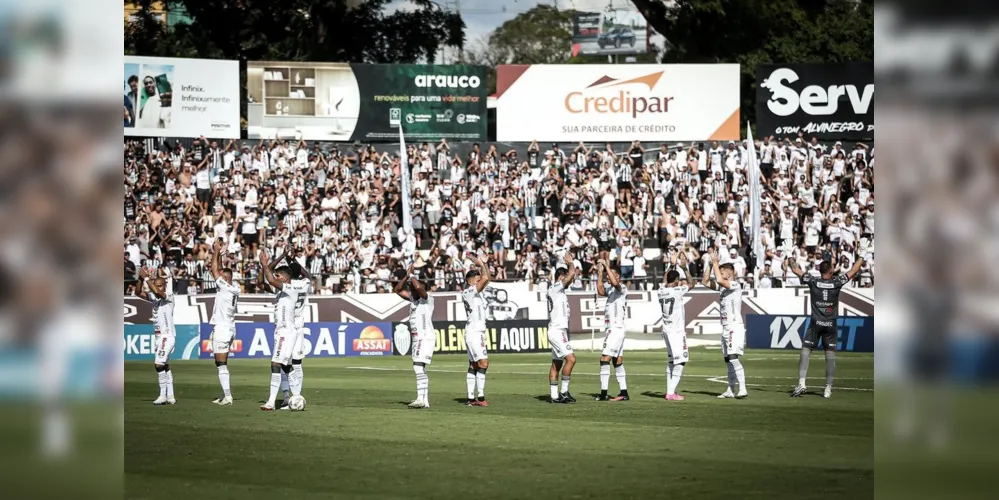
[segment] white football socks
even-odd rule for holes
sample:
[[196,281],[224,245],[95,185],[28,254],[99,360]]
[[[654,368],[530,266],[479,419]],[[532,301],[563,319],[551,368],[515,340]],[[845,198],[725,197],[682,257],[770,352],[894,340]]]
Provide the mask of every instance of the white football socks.
[[627,391],[626,373],[623,364],[615,367],[615,375],[621,391]]
[[668,384],[667,394],[675,394],[679,384],[685,364],[674,364],[676,365],[671,365],[670,376]]
[[610,364],[600,364],[600,375],[601,391],[607,391],[609,386],[610,372]]
[[733,362],[727,362],[726,364],[727,370],[728,390],[735,393],[735,388],[737,383],[737,379],[734,367]]
[[276,400],[277,394],[279,390],[281,383],[281,373],[279,372],[277,373],[271,373],[270,384],[270,390],[269,397],[266,404],[273,406]]
[[231,397],[230,380],[230,376],[227,365],[224,364],[217,366],[218,372],[218,376],[223,393],[224,397]]
[[476,373],[476,383],[478,387],[478,398],[485,398],[486,374],[486,370],[482,369],[478,369]]
[[417,399],[418,401],[428,401],[429,383],[429,378],[426,372],[425,366],[415,365],[413,366],[416,376]]
[[551,399],[557,399],[559,395],[558,392],[558,382],[550,382],[550,395]]
[[563,375],[561,381],[561,392],[563,393],[567,393],[569,392],[570,380],[570,376],[567,376]]
[[747,389],[746,387],[744,367],[739,359],[733,359],[730,363],[735,374],[741,392],[745,392]]
[[293,396],[297,396],[301,395],[304,377],[304,373],[301,364],[292,364],[292,370],[288,376],[288,380],[291,392]]
[[174,398],[174,391],[172,370],[169,369],[164,372],[166,376],[166,394],[167,398]]
[[470,368],[467,372],[466,376],[467,398],[470,400],[475,399],[476,375],[476,371]]
[[158,381],[160,392],[160,397],[166,397],[167,393],[167,379],[165,371],[158,371],[157,374]]

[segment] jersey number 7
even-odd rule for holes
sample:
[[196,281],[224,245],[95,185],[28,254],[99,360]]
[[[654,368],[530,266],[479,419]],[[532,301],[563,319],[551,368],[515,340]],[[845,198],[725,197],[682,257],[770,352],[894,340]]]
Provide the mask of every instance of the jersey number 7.
[[[670,298],[666,299],[661,299],[660,301],[661,307],[663,312],[668,315],[672,315],[674,307],[675,302],[675,298]],[[668,306],[668,312],[667,309],[667,304]]]

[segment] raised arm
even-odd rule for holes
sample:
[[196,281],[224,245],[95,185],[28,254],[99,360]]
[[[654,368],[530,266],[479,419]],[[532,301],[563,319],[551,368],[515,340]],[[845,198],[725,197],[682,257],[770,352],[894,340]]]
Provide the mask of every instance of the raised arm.
[[480,274],[480,278],[476,286],[477,292],[482,292],[490,281],[491,281],[491,277],[488,265],[484,262],[478,259],[477,259],[472,262],[479,266]]
[[[612,272],[608,272],[607,275],[608,281],[611,286],[620,291],[621,291],[621,284],[619,278],[616,273]],[[609,264],[605,264],[605,267],[609,269]]]
[[[790,262],[790,269],[799,279],[804,277],[805,273],[798,265],[797,261],[792,259]],[[852,276],[851,277],[852,280]]]
[[412,291],[414,293],[421,299],[428,299],[428,293],[422,283],[417,279],[409,271],[409,280]]
[[712,259],[713,267],[705,270],[702,277],[701,284],[706,287],[717,290],[717,286],[710,279],[712,272],[712,268],[716,278],[718,275],[718,267],[716,263],[716,257],[713,247],[709,252]]
[[407,301],[411,299],[410,291],[405,290],[405,285],[410,279],[413,268],[411,265],[406,271],[405,275],[397,282],[393,289],[393,293],[395,293]]
[[851,269],[847,273],[847,278],[852,281],[857,273],[859,272],[866,259],[862,256],[858,256],[858,257]]
[[596,264],[597,268],[597,289],[596,291],[598,296],[607,296],[605,289],[604,284],[604,274],[605,270],[602,261],[598,261]]
[[159,286],[156,279],[149,279],[149,273],[147,269],[142,269],[139,273],[141,279],[146,282],[151,292],[157,297],[161,299],[166,299],[166,294],[164,288]]
[[[274,276],[274,271],[265,250],[260,250],[259,259],[262,269],[262,273],[265,281],[276,290],[281,290],[283,287],[283,283]],[[276,260],[278,263],[280,260]]]
[[[301,272],[304,278],[311,282],[313,278],[311,274],[307,269],[307,266],[300,265]],[[296,263],[289,251],[285,256],[286,262],[290,265]]]
[[715,275],[715,282],[720,286],[729,289],[732,287],[732,283],[728,280],[721,277],[719,267],[719,263],[717,254],[712,253],[712,263],[713,271]]
[[212,276],[217,280],[222,276],[220,258],[221,260],[221,252],[223,244],[222,239],[217,239],[214,244],[213,253],[211,263],[211,268],[210,268]]
[[574,265],[573,259],[570,251],[566,251],[564,258],[564,261],[567,266],[567,273],[562,277],[561,281],[564,287],[567,288],[570,286],[575,277],[577,269]]

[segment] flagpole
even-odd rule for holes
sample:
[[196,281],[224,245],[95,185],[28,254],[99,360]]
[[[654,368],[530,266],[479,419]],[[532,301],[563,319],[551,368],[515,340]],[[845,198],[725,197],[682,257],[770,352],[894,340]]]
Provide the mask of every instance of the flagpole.
[[761,206],[762,187],[760,181],[760,173],[759,164],[750,124],[747,121],[748,163],[748,174],[750,178],[750,228],[752,240],[752,249],[755,259],[755,282],[758,286],[762,270],[764,266],[765,254],[761,239],[761,223],[762,219]]
[[[412,225],[411,208],[411,198],[410,177],[408,156],[401,120],[399,124],[400,160],[400,170],[401,182],[402,222],[406,239],[414,238]],[[415,255],[405,255],[408,265],[412,263]],[[405,248],[405,241],[403,243]]]

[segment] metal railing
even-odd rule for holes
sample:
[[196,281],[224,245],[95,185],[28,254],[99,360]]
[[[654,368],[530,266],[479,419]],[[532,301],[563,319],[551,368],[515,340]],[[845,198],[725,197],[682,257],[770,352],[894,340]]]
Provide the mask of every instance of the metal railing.
[[[395,278],[383,279],[361,277],[360,286],[354,289],[354,277],[349,274],[328,274],[313,275],[313,288],[318,293],[323,292],[335,294],[348,292],[357,293],[392,293],[392,289],[397,282]],[[655,291],[664,280],[663,270],[658,267],[649,271],[649,275],[645,277],[622,278],[621,280],[630,291]],[[215,280],[185,276],[172,278],[174,293],[183,294],[195,284],[199,293],[214,294]],[[464,273],[446,272],[443,278],[432,277],[428,279],[433,287],[432,291],[448,292],[461,291],[464,287]],[[261,282],[259,278],[241,278],[234,280],[242,285],[243,293],[269,293],[269,287]],[[579,279],[570,287],[570,291],[596,291],[596,278]],[[864,287],[873,286],[873,275],[868,271],[860,271],[851,283],[856,287]],[[546,278],[533,278],[528,285],[531,289],[547,284],[550,280]],[[526,281],[525,277],[509,277],[503,280],[493,279],[497,283],[513,283]],[[779,288],[798,285],[786,285],[785,280],[773,278],[770,288]],[[138,280],[133,278],[125,278],[124,283],[127,295],[129,286],[138,287]],[[743,285],[752,288],[757,286],[751,276],[740,280]],[[331,276],[335,281],[330,288],[325,285]],[[701,277],[692,277],[691,281],[700,282]],[[377,290],[373,292],[365,291],[372,286]],[[351,283],[350,291],[343,285]]]

